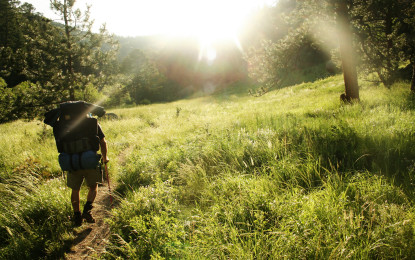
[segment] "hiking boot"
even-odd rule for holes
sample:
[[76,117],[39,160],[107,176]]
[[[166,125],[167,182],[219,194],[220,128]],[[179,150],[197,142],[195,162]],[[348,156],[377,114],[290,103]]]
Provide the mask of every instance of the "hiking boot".
[[90,211],[86,212],[83,212],[82,217],[82,218],[86,220],[87,223],[95,223],[95,220],[92,215]]
[[84,207],[83,213],[82,214],[82,218],[85,219],[87,223],[95,223],[95,219],[92,216],[91,211],[93,207],[92,204],[92,202],[88,202],[88,200]]
[[74,225],[74,226],[78,227],[82,225],[82,217],[81,212],[75,212],[72,221],[73,219]]

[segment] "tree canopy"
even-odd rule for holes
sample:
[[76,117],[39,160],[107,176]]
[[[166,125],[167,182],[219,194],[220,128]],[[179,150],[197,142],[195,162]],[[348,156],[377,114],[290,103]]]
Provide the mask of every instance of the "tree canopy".
[[0,122],[23,118],[34,118],[53,104],[65,101],[82,99],[91,102],[102,102],[111,106],[171,101],[197,92],[210,93],[239,81],[248,82],[252,80],[264,88],[278,88],[304,81],[310,81],[343,71],[345,82],[344,100],[359,99],[358,76],[357,71],[361,72],[361,79],[368,75],[389,88],[397,79],[412,80],[411,89],[415,93],[415,4],[408,0],[389,1],[385,0],[310,0],[306,1],[280,0],[273,6],[266,6],[252,13],[239,37],[239,44],[218,42],[211,45],[216,51],[216,57],[210,60],[204,56],[205,51],[196,38],[172,38],[162,36],[127,38],[111,36],[103,25],[98,33],[92,31],[93,20],[90,16],[89,6],[82,12],[74,7],[75,0],[52,0],[50,6],[61,19],[53,22],[39,14],[32,5],[13,0],[0,0],[0,55],[1,101]]
[[[302,66],[310,67],[329,60],[339,60],[338,66],[343,69],[347,99],[359,98],[356,70],[356,66],[359,66],[359,71],[365,72],[362,76],[375,74],[380,82],[388,88],[394,81],[401,78],[408,80],[411,76],[401,74],[401,67],[409,64],[413,71],[412,82],[415,82],[414,45],[414,4],[408,0],[393,1],[383,0],[364,1],[356,0],[314,0],[306,1],[284,0],[268,11],[271,16],[279,20],[279,24],[274,24],[274,35],[280,35],[276,38],[269,36],[264,38],[261,43],[253,47],[246,57],[250,68],[250,75],[260,82],[276,87],[283,85],[287,73],[291,72]],[[304,55],[301,50],[308,49]],[[324,77],[324,73],[319,75]]]

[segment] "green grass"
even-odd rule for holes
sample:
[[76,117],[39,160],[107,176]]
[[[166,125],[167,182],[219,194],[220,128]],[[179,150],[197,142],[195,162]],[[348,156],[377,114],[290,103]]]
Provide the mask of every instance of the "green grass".
[[[307,83],[269,93],[257,98],[242,95],[238,92],[129,110],[130,117],[140,118],[146,126],[140,130],[125,167],[118,177],[119,183],[118,190],[125,198],[111,220],[113,231],[117,236],[108,252],[107,258],[125,257],[142,258],[160,257],[193,259],[230,258],[242,259],[291,258],[410,258],[414,255],[413,204],[414,144],[414,112],[407,83],[396,84],[391,91],[362,84],[362,103],[349,106],[340,105],[339,96],[343,89],[341,77],[333,77],[312,83]],[[151,122],[143,114],[151,114]],[[177,117],[176,108],[182,109]],[[131,128],[131,136],[137,134]]]
[[[110,171],[121,201],[109,221],[113,235],[103,259],[147,259],[151,258],[196,259],[266,259],[343,258],[410,259],[415,256],[414,221],[415,125],[415,99],[410,96],[408,83],[397,83],[389,90],[361,82],[361,102],[353,105],[342,105],[338,97],[343,91],[342,76],[337,76],[270,92],[260,97],[249,96],[246,91],[253,86],[239,85],[211,96],[201,97],[169,103],[111,110],[121,118],[117,121],[101,121],[110,151]],[[52,257],[62,253],[70,240],[70,226],[67,218],[70,214],[69,193],[61,178],[51,131],[37,122],[18,122],[0,125],[0,178],[3,190],[18,198],[20,206],[14,215],[3,195],[0,200],[2,213],[0,235],[4,242],[1,246],[3,256]],[[31,185],[17,185],[12,181],[17,172],[20,177],[30,180]],[[16,236],[21,231],[38,234],[42,239],[31,236]],[[44,205],[43,209],[35,210],[37,205]],[[53,214],[52,222],[46,221]]]
[[68,218],[72,210],[67,202],[70,194],[64,187],[63,178],[56,178],[49,180],[44,180],[36,170],[36,165],[30,165],[26,168],[13,171],[13,174],[6,180],[0,183],[1,208],[0,221],[0,259],[32,259],[38,257],[46,256],[53,258],[61,256],[72,236],[70,232],[71,228],[71,224]]

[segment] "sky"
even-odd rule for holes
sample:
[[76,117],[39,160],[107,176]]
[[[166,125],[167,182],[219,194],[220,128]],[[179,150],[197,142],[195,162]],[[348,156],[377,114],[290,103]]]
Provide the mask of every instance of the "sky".
[[[77,0],[75,6],[81,9],[85,8],[86,4],[91,5],[91,18],[95,20],[94,27],[97,32],[99,26],[106,22],[107,30],[111,33],[121,36],[132,36],[153,35],[157,34],[195,36],[208,41],[213,41],[224,38],[230,38],[234,37],[239,29],[245,17],[254,10],[264,5],[271,5],[277,0],[145,0]],[[50,0],[21,0],[21,2],[26,2],[30,3],[35,7],[36,11],[41,13],[47,17],[55,20],[56,16],[50,9]]]

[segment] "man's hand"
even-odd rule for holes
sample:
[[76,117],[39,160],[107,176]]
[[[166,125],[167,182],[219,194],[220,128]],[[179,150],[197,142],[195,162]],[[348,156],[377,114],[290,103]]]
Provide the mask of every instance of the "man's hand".
[[100,140],[100,144],[102,156],[102,162],[105,164],[109,162],[109,159],[107,155],[107,144],[105,138],[103,138]]
[[102,157],[102,162],[105,164],[109,162],[109,158],[107,156],[103,157],[105,156]]

